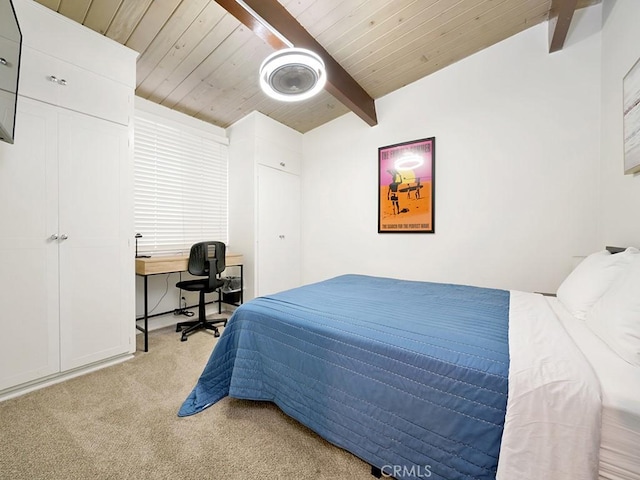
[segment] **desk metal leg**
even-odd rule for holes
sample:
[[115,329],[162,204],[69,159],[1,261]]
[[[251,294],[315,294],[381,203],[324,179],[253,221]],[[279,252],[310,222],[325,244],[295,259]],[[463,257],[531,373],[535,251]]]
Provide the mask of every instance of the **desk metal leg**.
[[140,327],[137,322],[138,319],[136,319],[136,329],[141,331],[144,335],[144,351],[147,352],[149,351],[149,292],[149,286],[147,283],[147,275],[144,275],[144,327]]
[[148,276],[144,276],[144,351],[148,353]]
[[136,321],[136,329],[140,331],[144,334],[144,351],[148,353],[148,278],[145,274],[144,279],[144,328],[137,325],[137,318]]

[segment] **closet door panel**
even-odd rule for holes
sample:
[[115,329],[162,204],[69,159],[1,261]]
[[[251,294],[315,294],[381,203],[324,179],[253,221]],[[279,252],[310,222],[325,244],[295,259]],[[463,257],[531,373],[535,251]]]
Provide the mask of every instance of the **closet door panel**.
[[267,166],[296,175],[300,174],[301,167],[300,154],[294,150],[291,150],[282,145],[264,138],[256,138],[256,154],[258,163]]
[[24,47],[21,61],[20,94],[34,99],[38,99],[48,103],[125,125],[129,123],[129,109],[133,96],[131,89],[124,85],[85,69],[48,55],[32,48]]
[[128,232],[122,232],[120,220],[121,202],[120,188],[122,163],[127,159],[127,129],[113,123],[70,112],[60,113],[60,233],[67,238],[60,241],[60,283],[61,367],[63,371],[94,362],[129,351],[129,331],[126,327],[130,322],[123,318],[123,302],[121,277],[123,241]]
[[59,61],[59,75],[63,78],[66,85],[60,88],[59,97],[59,105],[76,111],[85,113],[125,125],[129,124],[129,102],[133,102],[131,89],[114,81],[74,65]]
[[301,259],[300,230],[300,177],[259,164],[258,169],[258,236],[257,295],[265,295],[300,286],[301,275],[300,271]]
[[0,214],[3,232],[0,236],[0,310],[3,314],[0,318],[0,390],[41,378],[59,372],[58,285],[58,244],[50,236],[57,233],[57,131],[55,108],[20,97],[18,105],[15,145],[0,143]]
[[57,64],[58,60],[37,50],[24,46],[23,45],[20,65],[19,88],[20,95],[39,100],[55,105],[57,104],[61,87],[51,77],[57,75]]

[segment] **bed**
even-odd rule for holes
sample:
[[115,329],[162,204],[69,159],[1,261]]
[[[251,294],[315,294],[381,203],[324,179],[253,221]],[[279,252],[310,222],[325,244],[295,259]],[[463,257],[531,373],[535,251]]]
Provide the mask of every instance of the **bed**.
[[[620,384],[607,373],[612,366],[620,367],[620,358],[607,350],[607,345],[557,299],[533,293],[355,275],[346,275],[253,300],[238,308],[222,334],[200,378],[178,413],[181,417],[198,413],[226,396],[275,402],[283,411],[334,444],[345,449],[372,465],[381,474],[398,478],[465,479],[517,479],[564,478],[575,480],[598,478],[636,480],[640,470],[637,449],[640,421],[637,367],[631,365],[619,374],[628,388],[619,393]],[[577,293],[590,290],[574,279]]]

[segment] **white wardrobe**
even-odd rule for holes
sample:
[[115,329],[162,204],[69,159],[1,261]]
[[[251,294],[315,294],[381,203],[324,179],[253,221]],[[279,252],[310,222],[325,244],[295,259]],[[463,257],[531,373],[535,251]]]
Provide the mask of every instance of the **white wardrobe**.
[[229,140],[229,229],[230,244],[235,250],[244,254],[246,286],[245,300],[300,286],[301,280],[301,207],[301,180],[302,134],[258,112],[253,112],[227,129]]
[[0,399],[64,378],[130,358],[135,348],[135,325],[132,172],[132,125],[136,53],[30,0],[13,0],[23,34],[23,43],[14,145],[0,144],[0,249]]

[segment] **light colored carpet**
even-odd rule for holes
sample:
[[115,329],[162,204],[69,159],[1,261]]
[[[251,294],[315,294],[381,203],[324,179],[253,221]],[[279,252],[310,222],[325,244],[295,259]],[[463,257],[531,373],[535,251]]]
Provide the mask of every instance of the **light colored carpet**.
[[0,403],[0,480],[75,480],[164,479],[179,480],[202,479],[355,479],[372,480],[369,466],[354,456],[328,443],[305,427],[285,415],[274,404],[226,398],[203,412],[192,417],[178,418],[176,414],[182,402],[192,389],[208,358],[216,339],[208,332],[198,332],[182,343],[172,326],[150,333],[150,352],[141,352],[141,335],[138,335],[138,351],[133,360]]

